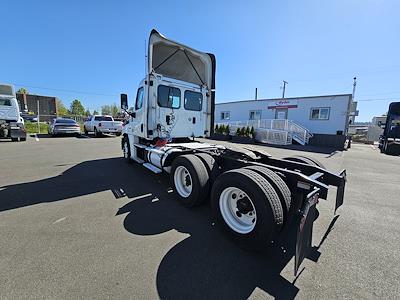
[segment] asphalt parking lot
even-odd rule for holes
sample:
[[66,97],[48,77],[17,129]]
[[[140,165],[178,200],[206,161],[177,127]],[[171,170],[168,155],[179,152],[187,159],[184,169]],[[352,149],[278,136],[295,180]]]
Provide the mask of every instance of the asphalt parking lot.
[[[334,188],[328,201],[321,200],[318,218],[314,227],[314,256],[302,262],[304,269],[296,280],[293,275],[293,257],[286,252],[266,255],[245,252],[229,241],[213,224],[207,205],[190,210],[181,206],[175,201],[167,176],[153,173],[135,164],[129,165],[121,159],[120,138],[113,137],[97,138],[49,138],[45,136],[22,143],[0,142],[0,270],[0,299],[50,298],[67,299],[102,298],[133,299],[262,299],[267,298],[330,299],[334,298],[357,299],[396,299],[400,293],[400,171],[400,157],[384,156],[371,146],[354,144],[349,151],[330,154],[316,153],[301,153],[317,158],[333,171],[347,168],[348,180],[344,204],[338,211],[339,217],[333,219]],[[295,151],[258,146],[278,157],[293,155]],[[331,224],[327,239],[323,238]],[[126,195],[121,195],[121,188]]]

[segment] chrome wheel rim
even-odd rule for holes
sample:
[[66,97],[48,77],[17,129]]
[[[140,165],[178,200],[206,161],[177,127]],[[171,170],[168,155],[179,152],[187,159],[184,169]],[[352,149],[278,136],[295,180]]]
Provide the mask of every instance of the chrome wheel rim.
[[185,198],[189,197],[192,191],[193,187],[193,182],[190,174],[186,167],[182,166],[178,166],[175,170],[174,175],[174,183],[177,191],[179,195]]
[[252,231],[256,225],[257,217],[255,208],[254,204],[250,198],[245,192],[238,188],[234,187],[226,187],[222,192],[219,198],[219,205],[222,217],[227,225],[233,230],[238,233],[242,234],[246,234]]
[[124,143],[123,152],[124,158],[128,159],[129,158],[128,155],[129,152],[128,143],[126,140]]

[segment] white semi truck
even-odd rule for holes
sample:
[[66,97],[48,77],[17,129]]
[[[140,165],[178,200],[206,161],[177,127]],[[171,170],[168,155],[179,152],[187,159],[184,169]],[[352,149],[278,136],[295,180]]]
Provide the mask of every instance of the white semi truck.
[[239,149],[194,141],[195,137],[208,137],[213,133],[214,123],[215,79],[216,61],[213,54],[202,52],[168,39],[161,35],[154,29],[149,36],[147,71],[145,78],[140,82],[133,107],[128,110],[128,98],[126,94],[121,94],[121,106],[130,116],[123,129],[122,148],[125,161],[138,163],[155,173],[169,173],[172,185],[179,202],[188,207],[196,206],[207,200],[211,201],[212,212],[217,223],[238,243],[246,248],[263,249],[279,243],[293,226],[297,226],[295,274],[310,245],[312,230],[318,199],[327,199],[329,185],[337,186],[336,205],[335,211],[343,202],[346,174],[345,169],[337,174],[327,170],[318,162],[309,158],[298,156],[281,159],[274,158],[267,153],[250,149]]
[[0,84],[0,138],[9,138],[13,141],[26,141],[26,131],[24,125],[24,120],[20,115],[20,111],[18,102],[16,98],[15,90],[13,86],[8,84]]

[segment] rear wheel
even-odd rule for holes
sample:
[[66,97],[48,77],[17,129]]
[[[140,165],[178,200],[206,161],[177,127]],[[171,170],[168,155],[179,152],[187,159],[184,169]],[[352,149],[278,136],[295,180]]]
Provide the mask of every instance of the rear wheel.
[[100,137],[101,133],[98,131],[96,127],[94,129],[94,133],[95,137]]
[[84,134],[87,135],[88,135],[88,131],[84,125]]
[[245,168],[256,172],[265,178],[273,187],[277,193],[279,197],[283,210],[284,215],[285,219],[289,211],[291,203],[291,192],[289,188],[283,179],[277,174],[273,171],[265,167],[259,166],[250,166]]
[[297,155],[298,156],[287,157],[282,159],[286,160],[303,163],[310,165],[316,166],[321,168],[326,169],[326,168],[322,163],[317,160],[313,158]]
[[116,136],[121,136],[122,133],[118,132],[117,134],[116,132]]
[[180,203],[188,207],[192,207],[201,204],[206,199],[209,194],[204,191],[208,191],[210,184],[209,175],[205,166],[201,160],[196,155],[183,155],[178,157],[173,161],[170,175],[174,190],[177,194]]
[[216,220],[230,236],[234,240],[240,245],[247,249],[254,249],[258,250],[267,248],[277,236],[283,224],[283,211],[281,203],[277,194],[269,182],[262,176],[252,170],[244,168],[228,171],[220,175],[214,183],[211,194],[211,205],[214,216]]

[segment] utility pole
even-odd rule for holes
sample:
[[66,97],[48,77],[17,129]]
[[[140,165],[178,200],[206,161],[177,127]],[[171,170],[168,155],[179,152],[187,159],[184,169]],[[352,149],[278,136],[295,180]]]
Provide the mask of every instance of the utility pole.
[[258,92],[256,87],[255,89],[255,100],[259,99],[258,98]]
[[353,79],[353,88],[352,97],[352,101],[354,101],[355,94],[357,81],[356,82],[357,78],[355,76]]
[[285,92],[286,84],[288,84],[288,82],[284,80],[283,81],[283,91],[282,98],[285,98]]
[[40,129],[39,114],[39,107],[40,109],[39,104],[39,100],[37,97],[37,118],[38,132],[40,135]]

